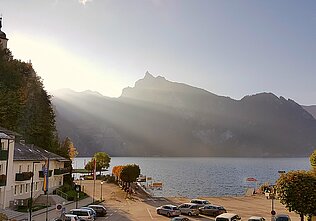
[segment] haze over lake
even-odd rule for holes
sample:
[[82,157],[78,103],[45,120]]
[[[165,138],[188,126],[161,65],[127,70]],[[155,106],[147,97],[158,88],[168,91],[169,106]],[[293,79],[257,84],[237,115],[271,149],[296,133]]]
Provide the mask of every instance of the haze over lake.
[[[309,158],[213,158],[209,157],[203,158],[164,158],[126,157],[112,157],[109,172],[110,174],[113,166],[136,163],[140,166],[142,174],[153,178],[153,181],[163,182],[163,190],[153,192],[158,196],[183,196],[191,198],[206,196],[241,195],[245,193],[246,187],[254,187],[255,183],[246,182],[246,178],[253,177],[257,179],[259,185],[265,182],[274,183],[279,176],[278,171],[283,170],[287,171],[292,170],[310,170]],[[92,158],[75,158],[74,163],[74,168],[83,168],[85,164]]]

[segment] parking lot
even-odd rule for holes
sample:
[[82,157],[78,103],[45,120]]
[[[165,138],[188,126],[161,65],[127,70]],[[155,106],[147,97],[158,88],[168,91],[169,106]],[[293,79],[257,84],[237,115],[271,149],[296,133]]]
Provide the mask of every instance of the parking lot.
[[[186,198],[177,198],[173,197],[167,198],[151,197],[141,193],[136,193],[130,198],[126,198],[126,193],[117,186],[113,184],[103,184],[103,192],[104,206],[107,208],[108,212],[106,217],[98,217],[97,221],[107,220],[116,221],[127,221],[131,220],[136,221],[147,221],[154,220],[158,221],[171,220],[168,217],[156,214],[156,207],[167,204],[179,205],[183,203],[191,201]],[[235,213],[242,217],[242,220],[246,220],[251,216],[255,215],[262,216],[269,220],[271,219],[270,210],[271,212],[271,200],[266,199],[263,195],[255,195],[257,196],[243,197],[202,197],[214,204],[225,206],[228,212]],[[284,206],[277,201],[275,201],[275,209],[277,213],[289,214],[293,221],[300,221],[299,216],[294,213],[289,213],[284,207]],[[93,181],[83,181],[82,185],[84,186],[85,191],[92,197],[93,189]],[[202,215],[197,217],[188,217],[192,220],[209,221],[215,218]],[[59,216],[61,213],[54,210],[49,212],[49,220]],[[100,187],[97,183],[95,191],[95,198],[100,199]],[[43,215],[35,216],[33,221],[43,221],[45,216],[44,213]],[[88,198],[87,200],[80,202],[79,207],[87,205],[89,200]],[[67,211],[74,208],[72,205],[67,206]]]

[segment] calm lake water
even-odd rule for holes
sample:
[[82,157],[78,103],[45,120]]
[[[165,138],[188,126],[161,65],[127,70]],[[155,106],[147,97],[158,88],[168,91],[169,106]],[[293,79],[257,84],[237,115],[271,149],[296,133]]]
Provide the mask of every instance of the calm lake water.
[[[217,158],[161,158],[129,157],[112,157],[109,172],[111,172],[113,166],[118,165],[130,164],[134,163],[140,166],[142,174],[153,178],[153,182],[163,182],[163,190],[155,191],[153,195],[162,196],[183,196],[191,198],[206,196],[242,195],[247,187],[255,187],[255,183],[246,181],[246,178],[253,177],[257,179],[259,185],[265,182],[272,184],[276,181],[279,176],[278,171],[282,170],[286,171],[293,170],[310,170],[309,158]],[[74,168],[84,168],[84,165],[92,158],[76,158],[73,164]]]

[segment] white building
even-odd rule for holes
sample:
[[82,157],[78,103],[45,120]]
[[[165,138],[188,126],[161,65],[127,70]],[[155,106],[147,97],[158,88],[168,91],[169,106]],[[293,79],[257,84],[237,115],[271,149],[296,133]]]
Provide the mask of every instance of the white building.
[[40,148],[33,145],[27,145],[20,143],[15,143],[14,151],[13,164],[14,183],[13,194],[13,198],[9,201],[16,204],[18,199],[21,203],[21,200],[25,200],[26,204],[26,199],[30,198],[30,194],[32,178],[32,174],[34,174],[33,179],[33,199],[36,199],[40,195],[44,194],[43,187],[44,178],[43,169],[46,160],[49,159],[49,170],[48,193],[52,193],[55,189],[63,185],[63,176],[70,173],[70,168],[64,168],[64,162],[70,161],[63,157]]
[[31,188],[32,176],[34,173],[33,180],[33,200],[45,192],[42,191],[44,178],[43,173],[43,166],[48,158],[49,160],[49,183],[48,193],[50,193],[57,188],[63,185],[63,176],[70,173],[70,168],[64,168],[64,163],[68,161],[66,158],[60,156],[33,145],[26,145],[20,142],[21,135],[18,134],[0,127],[0,139],[1,143],[0,158],[0,208],[6,208],[15,204],[26,205],[28,199],[31,195]]
[[12,177],[13,171],[13,159],[14,151],[15,137],[19,135],[18,134],[0,127],[0,141],[1,145],[0,156],[0,208],[4,208],[9,206],[9,201],[12,197],[12,188],[14,184],[13,175]]

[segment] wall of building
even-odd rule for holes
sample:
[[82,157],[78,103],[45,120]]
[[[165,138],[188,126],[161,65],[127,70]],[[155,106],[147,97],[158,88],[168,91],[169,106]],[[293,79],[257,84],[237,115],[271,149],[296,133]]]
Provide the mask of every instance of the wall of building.
[[[31,183],[31,179],[23,181],[16,181],[14,179],[13,192],[11,200],[19,199],[23,199],[30,198]],[[57,188],[63,185],[63,175],[54,175],[54,169],[64,168],[64,162],[59,162],[55,160],[50,160],[49,170],[52,170],[52,174],[49,178],[49,187],[48,192],[51,193]],[[46,161],[38,161],[41,163],[34,163],[33,190],[33,198],[37,198],[39,196],[44,193],[42,189],[43,187],[44,178],[39,177],[39,171],[42,171],[42,168]],[[32,172],[33,168],[33,161],[14,161],[13,170],[14,178],[17,173],[28,172]]]
[[5,48],[7,48],[7,40],[5,39],[1,39],[0,37],[0,47]]
[[0,175],[4,174],[4,175],[8,176],[6,178],[6,186],[1,186],[0,189],[0,208],[4,208],[9,206],[9,203],[7,199],[9,199],[12,194],[12,188],[14,180],[13,175],[12,177],[13,169],[13,165],[14,145],[14,140],[1,139],[1,149],[8,150],[8,159],[6,160],[0,160]]

